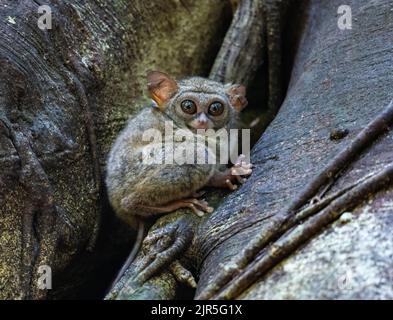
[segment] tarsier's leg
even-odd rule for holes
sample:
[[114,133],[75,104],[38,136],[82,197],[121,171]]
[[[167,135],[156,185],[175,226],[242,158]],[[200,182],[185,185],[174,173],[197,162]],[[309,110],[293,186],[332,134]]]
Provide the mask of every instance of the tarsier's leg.
[[[214,165],[208,164],[197,164],[190,161],[191,163],[178,164],[179,159],[173,159],[173,163],[167,164],[159,163],[164,161],[165,157],[165,145],[154,148],[153,144],[152,151],[153,158],[149,164],[145,159],[140,163],[136,163],[135,167],[143,173],[139,179],[133,179],[130,185],[124,186],[125,195],[121,202],[121,206],[125,212],[135,212],[142,216],[147,216],[162,213],[170,212],[180,208],[189,208],[199,215],[201,215],[205,212],[211,212],[212,210],[205,201],[197,200],[198,195],[197,191],[205,186],[214,172]],[[205,145],[195,144],[195,151],[204,153],[208,152]],[[173,147],[175,151],[177,146],[175,143]]]
[[217,172],[210,180],[208,184],[210,186],[220,188],[227,188],[231,190],[237,190],[237,184],[241,184],[246,181],[245,176],[249,176],[252,172],[252,165],[245,162],[245,155],[240,155],[234,165],[234,166],[230,168],[223,172]]

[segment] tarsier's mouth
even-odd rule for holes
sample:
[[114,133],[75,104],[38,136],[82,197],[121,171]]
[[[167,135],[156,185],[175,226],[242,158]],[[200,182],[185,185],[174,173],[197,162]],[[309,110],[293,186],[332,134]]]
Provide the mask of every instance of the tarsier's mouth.
[[193,121],[187,124],[187,126],[192,130],[206,130],[211,128],[211,127],[208,122],[204,123],[199,123],[195,121]]
[[196,129],[203,129],[207,130],[209,127],[207,123],[205,124],[201,124],[191,125],[191,128]]

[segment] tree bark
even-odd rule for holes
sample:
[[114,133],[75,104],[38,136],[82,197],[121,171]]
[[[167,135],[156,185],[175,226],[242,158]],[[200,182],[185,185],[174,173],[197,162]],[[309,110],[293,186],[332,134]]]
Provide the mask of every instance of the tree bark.
[[[391,280],[393,243],[390,231],[392,227],[391,190],[390,170],[392,141],[392,132],[376,135],[367,130],[362,139],[374,140],[357,151],[356,157],[349,157],[339,171],[329,176],[323,184],[315,184],[316,178],[332,161],[343,150],[360,137],[359,132],[384,110],[391,100],[393,84],[391,74],[393,50],[389,41],[393,35],[391,3],[382,0],[373,2],[361,1],[350,1],[353,17],[353,30],[340,30],[337,25],[337,9],[342,3],[338,1],[311,1],[300,20],[302,36],[298,45],[286,98],[277,116],[253,149],[252,158],[255,168],[252,176],[242,188],[228,196],[218,210],[211,215],[196,237],[201,240],[198,249],[203,254],[197,292],[198,298],[292,299],[391,299],[393,295]],[[299,211],[299,205],[292,205],[296,199],[307,200],[299,202],[303,213],[314,205],[324,204],[307,219],[301,220],[285,233],[276,224],[282,217],[287,218]],[[339,220],[330,225],[330,218],[316,229],[310,229],[311,224],[332,208],[329,216]],[[370,189],[363,189],[360,197],[354,197],[352,192],[365,184],[357,181],[372,176],[366,182]],[[385,179],[379,179],[378,189],[368,182],[381,174]],[[379,121],[377,130],[386,132],[386,123]],[[318,185],[314,193],[304,187]],[[217,265],[224,270],[217,276]],[[331,200],[333,195],[337,197],[336,201]],[[344,202],[346,206],[337,206]],[[229,276],[223,277],[225,271]]]
[[[179,286],[171,270],[171,263],[161,266],[160,271],[142,283],[134,282],[151,248],[146,246],[123,278],[106,298],[113,299],[172,299],[176,297],[264,299],[346,298],[391,299],[393,262],[391,169],[393,134],[388,125],[390,111],[378,117],[392,99],[392,64],[393,13],[389,0],[346,2],[352,9],[352,30],[340,30],[337,25],[339,0],[301,2],[280,0],[242,1],[212,69],[213,58],[217,53],[230,18],[228,3],[223,1],[133,1],[77,1],[72,4],[54,0],[49,2],[54,12],[54,29],[43,32],[36,27],[38,2],[6,1],[7,7],[1,10],[0,73],[0,298],[47,298],[101,296],[130,248],[132,232],[115,219],[108,208],[102,181],[105,158],[111,144],[128,117],[142,108],[144,75],[147,69],[161,69],[177,76],[199,74],[225,81],[251,82],[255,72],[262,74],[262,86],[249,88],[267,93],[265,100],[254,108],[256,115],[265,114],[267,123],[279,112],[252,150],[253,175],[234,193],[210,192],[209,197],[216,202],[216,211],[201,220],[182,210],[159,219],[148,234],[162,232],[188,236],[177,244],[181,254],[168,257],[191,269],[198,278],[196,293]],[[56,278],[52,293],[37,288],[38,266],[50,265]]]
[[[100,294],[107,285],[121,253],[131,245],[131,231],[112,218],[108,211],[102,181],[106,155],[112,142],[130,114],[139,110],[143,105],[145,74],[148,69],[159,69],[177,76],[192,74],[206,75],[218,50],[230,18],[229,2],[217,0],[190,1],[186,0],[156,1],[106,1],[97,0],[75,1],[44,1],[52,8],[53,29],[44,31],[38,28],[37,22],[40,15],[37,11],[41,1],[2,1],[0,12],[0,168],[0,299],[34,299],[67,297]],[[40,265],[50,265],[54,276],[53,291],[41,290],[37,287]],[[86,290],[87,284],[97,283],[98,276],[102,284]]]

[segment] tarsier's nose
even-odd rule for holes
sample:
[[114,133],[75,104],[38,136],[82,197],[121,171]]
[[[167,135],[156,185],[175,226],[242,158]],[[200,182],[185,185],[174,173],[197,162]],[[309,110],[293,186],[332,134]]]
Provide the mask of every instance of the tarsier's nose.
[[197,115],[195,120],[193,120],[193,124],[192,126],[197,129],[208,129],[208,119],[205,113],[201,113]]
[[206,125],[208,121],[208,119],[205,113],[202,113],[198,116],[197,121],[198,119],[198,124],[202,125]]

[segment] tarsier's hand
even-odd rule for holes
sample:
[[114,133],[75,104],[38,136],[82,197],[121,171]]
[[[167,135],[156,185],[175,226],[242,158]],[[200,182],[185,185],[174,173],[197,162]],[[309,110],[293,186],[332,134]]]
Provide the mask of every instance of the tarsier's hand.
[[239,184],[243,184],[246,180],[244,177],[251,175],[252,171],[252,164],[245,162],[246,157],[242,154],[241,154],[233,166],[224,172],[219,172],[212,177],[209,182],[209,186],[217,187],[222,188],[226,188],[232,190],[236,190]]

